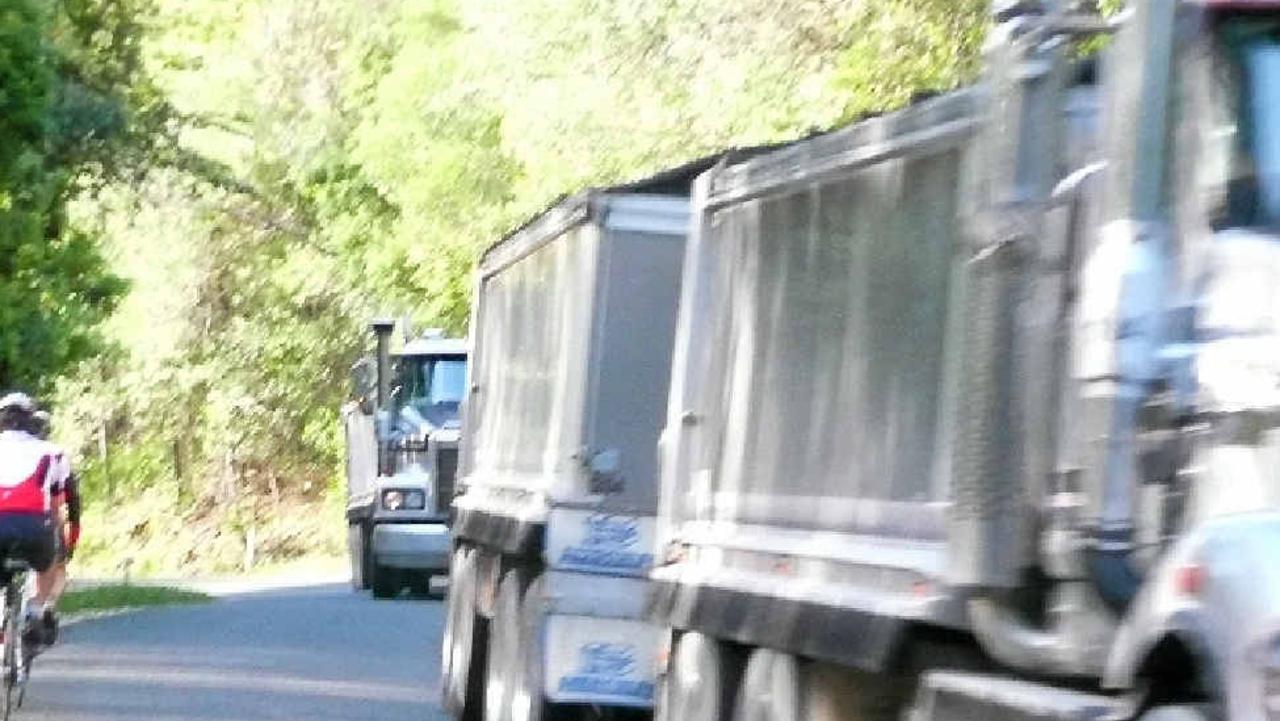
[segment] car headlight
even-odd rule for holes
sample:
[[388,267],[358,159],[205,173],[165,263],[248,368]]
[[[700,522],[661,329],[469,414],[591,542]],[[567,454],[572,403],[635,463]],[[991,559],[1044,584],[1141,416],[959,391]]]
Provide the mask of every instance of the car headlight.
[[425,508],[425,493],[420,490],[404,490],[395,489],[382,491],[382,505],[384,509],[392,511],[405,510],[421,510]]

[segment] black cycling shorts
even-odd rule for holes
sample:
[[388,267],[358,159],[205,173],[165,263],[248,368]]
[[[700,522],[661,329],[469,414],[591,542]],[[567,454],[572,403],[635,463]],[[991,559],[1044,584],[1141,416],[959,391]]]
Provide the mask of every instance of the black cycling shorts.
[[22,513],[0,513],[0,558],[12,558],[24,560],[37,572],[47,571],[54,561],[55,551],[55,541],[53,524],[48,514]]

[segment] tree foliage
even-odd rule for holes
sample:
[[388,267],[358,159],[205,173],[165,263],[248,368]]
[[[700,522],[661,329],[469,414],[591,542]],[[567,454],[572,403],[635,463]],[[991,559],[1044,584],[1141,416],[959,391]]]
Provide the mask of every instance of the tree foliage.
[[[114,153],[127,143],[129,96],[136,76],[131,60],[137,38],[137,8],[127,2],[9,0],[0,12],[0,176],[0,387],[18,387],[45,392],[59,374],[103,349],[96,326],[109,314],[125,286],[109,271],[93,237],[67,222],[66,206],[83,182],[106,166]],[[84,22],[92,22],[101,32],[86,32]]]

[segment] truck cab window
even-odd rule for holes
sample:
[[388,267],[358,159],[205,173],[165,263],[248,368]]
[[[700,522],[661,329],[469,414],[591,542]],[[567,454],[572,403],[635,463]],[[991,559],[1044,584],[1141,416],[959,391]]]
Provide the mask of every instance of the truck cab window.
[[1212,129],[1207,140],[1209,147],[1206,168],[1225,192],[1225,202],[1215,219],[1217,227],[1280,227],[1280,23],[1236,18],[1223,21],[1219,26]]
[[421,410],[444,406],[456,407],[462,401],[465,391],[466,361],[464,356],[412,356],[400,358],[397,373],[397,381],[399,388],[396,398],[399,406],[410,405]]
[[437,358],[432,361],[423,370],[427,390],[426,395],[427,402],[432,405],[451,404],[460,404],[464,396],[466,379],[466,360],[461,357]]

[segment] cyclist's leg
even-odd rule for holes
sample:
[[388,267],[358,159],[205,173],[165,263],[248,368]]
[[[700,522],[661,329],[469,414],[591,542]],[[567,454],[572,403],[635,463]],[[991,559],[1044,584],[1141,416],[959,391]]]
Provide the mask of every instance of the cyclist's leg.
[[43,641],[47,646],[56,643],[59,633],[59,623],[56,611],[58,603],[67,584],[67,567],[68,561],[67,546],[59,529],[55,524],[54,542],[55,546],[54,561],[48,572],[50,587],[44,603],[42,619],[44,635]]
[[46,596],[45,605],[46,609],[53,609],[57,607],[58,603],[68,584],[67,561],[64,544],[56,543],[55,557],[53,564],[48,572],[50,578],[48,591]]
[[57,562],[59,539],[61,532],[61,509],[56,506],[45,523],[44,531],[39,534],[39,540],[32,543],[31,553],[33,557],[27,559],[36,572],[35,607],[42,612],[45,607],[52,607],[52,600],[58,583]]

